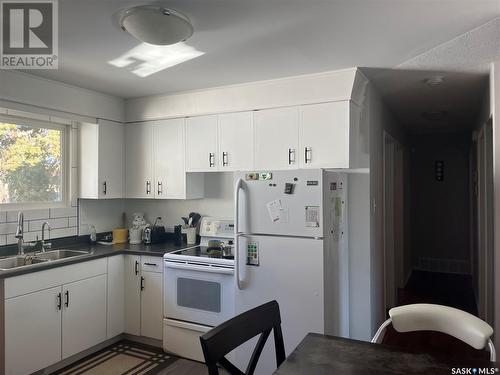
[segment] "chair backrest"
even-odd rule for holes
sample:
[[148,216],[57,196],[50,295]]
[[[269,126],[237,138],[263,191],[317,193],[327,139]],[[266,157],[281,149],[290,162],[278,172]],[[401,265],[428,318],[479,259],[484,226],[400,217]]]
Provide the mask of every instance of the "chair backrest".
[[375,335],[371,342],[380,343],[388,325],[392,323],[393,328],[399,332],[428,331],[435,331],[444,333],[454,337],[468,344],[478,350],[487,348],[490,352],[490,357],[493,362],[496,358],[495,349],[490,339],[493,333],[492,327],[481,319],[471,314],[461,310],[446,306],[431,304],[411,304],[393,308],[389,310],[390,319],[384,322]]
[[[271,301],[239,315],[214,328],[200,337],[200,340],[207,367],[210,375],[219,375],[217,364],[225,368],[231,375],[253,374],[267,339],[272,330],[274,333],[274,337],[277,367],[285,360],[285,352],[283,338],[281,328],[281,320],[279,306],[276,301]],[[252,354],[245,373],[240,370],[228,360],[224,357],[231,351],[260,333],[260,337]]]

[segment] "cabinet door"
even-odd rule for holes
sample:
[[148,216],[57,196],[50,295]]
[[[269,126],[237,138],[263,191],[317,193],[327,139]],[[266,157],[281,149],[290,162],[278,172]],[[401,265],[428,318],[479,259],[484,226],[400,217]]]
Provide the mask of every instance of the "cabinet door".
[[152,272],[142,272],[143,281],[142,282],[141,307],[141,335],[144,336],[161,340],[163,335],[163,286],[162,273]]
[[125,125],[125,189],[127,198],[153,198],[153,157],[152,153],[153,135],[153,123],[135,123]]
[[155,122],[154,133],[155,166],[155,175],[156,179],[155,186],[155,198],[159,199],[180,198],[185,198],[186,190],[185,163],[185,136],[184,119],[174,119],[170,120],[164,120]]
[[61,360],[61,310],[59,306],[59,296],[62,292],[61,287],[56,287],[5,300],[5,374],[29,374],[44,368]]
[[123,255],[114,256],[108,257],[107,301],[107,338],[111,338],[117,336],[125,331],[125,261]]
[[298,167],[298,127],[299,119],[297,107],[290,107],[258,111],[254,113],[255,138],[255,169],[259,170],[284,169],[293,169]]
[[86,279],[63,285],[63,303],[62,326],[62,359],[67,358],[100,343],[106,340],[106,322],[107,318],[106,307],[106,283],[107,275],[104,274]]
[[301,168],[349,168],[349,101],[338,102],[319,104],[300,106],[300,131],[299,136],[300,142],[299,163]]
[[103,120],[99,120],[99,198],[123,198],[124,194],[124,125],[120,123]]
[[236,113],[221,114],[219,117],[218,131],[219,159],[219,169],[228,171],[245,170],[251,170],[253,167],[253,153],[254,149],[253,130],[253,112],[240,112]]
[[140,334],[141,299],[140,286],[140,256],[130,255],[125,255],[125,331],[126,333],[139,336]]
[[202,116],[189,118],[186,119],[186,168],[188,172],[212,171],[218,169],[217,140],[217,115]]

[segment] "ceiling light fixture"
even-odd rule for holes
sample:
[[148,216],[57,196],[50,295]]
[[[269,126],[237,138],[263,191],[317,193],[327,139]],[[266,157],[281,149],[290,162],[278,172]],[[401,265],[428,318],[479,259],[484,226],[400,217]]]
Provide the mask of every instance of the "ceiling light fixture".
[[137,39],[143,42],[154,45],[169,45],[184,41],[190,37],[193,33],[193,27],[187,17],[177,11],[158,6],[150,5],[143,5],[125,9],[119,12],[117,16],[119,21],[120,27]]

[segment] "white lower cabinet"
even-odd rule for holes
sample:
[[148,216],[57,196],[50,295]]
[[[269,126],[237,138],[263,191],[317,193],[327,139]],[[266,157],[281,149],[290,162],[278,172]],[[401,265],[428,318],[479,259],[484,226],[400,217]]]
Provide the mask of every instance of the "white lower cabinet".
[[107,298],[107,317],[106,338],[109,339],[114,337],[124,332],[125,330],[125,289],[124,280],[125,270],[124,255],[116,255],[107,258],[108,261]]
[[61,360],[61,320],[62,312],[60,308],[61,300],[62,286],[56,287],[8,299],[4,302],[5,336],[5,368],[3,373],[15,375],[22,374],[29,374],[46,367]]
[[62,358],[64,359],[69,357],[102,342],[106,340],[106,306],[107,302],[106,289],[106,275],[100,275],[91,278],[74,282],[63,286],[62,340]]
[[144,336],[160,340],[162,339],[163,323],[163,286],[162,273],[150,272],[146,272],[142,271],[142,278],[141,305],[141,335]]
[[160,340],[162,339],[163,330],[162,326],[163,322],[163,258],[146,256],[125,255],[125,297],[126,327],[125,332],[134,335],[147,337]]

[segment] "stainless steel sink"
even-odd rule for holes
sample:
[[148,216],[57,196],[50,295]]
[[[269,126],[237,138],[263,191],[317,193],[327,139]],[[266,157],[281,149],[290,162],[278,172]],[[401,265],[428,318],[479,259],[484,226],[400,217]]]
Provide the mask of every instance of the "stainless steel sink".
[[88,255],[89,253],[90,252],[77,250],[60,249],[58,250],[53,250],[40,253],[36,254],[35,258],[44,261],[48,260],[51,261],[69,258],[72,257]]
[[51,261],[56,261],[74,257],[84,256],[89,254],[89,252],[77,250],[60,249],[58,250],[53,250],[32,255],[20,255],[7,258],[0,259],[0,270],[8,270],[16,268],[33,266],[34,265]]
[[36,264],[43,263],[47,261],[46,259],[40,259],[31,257],[21,256],[16,256],[14,257],[0,259],[0,270],[7,270],[15,268],[30,266]]

